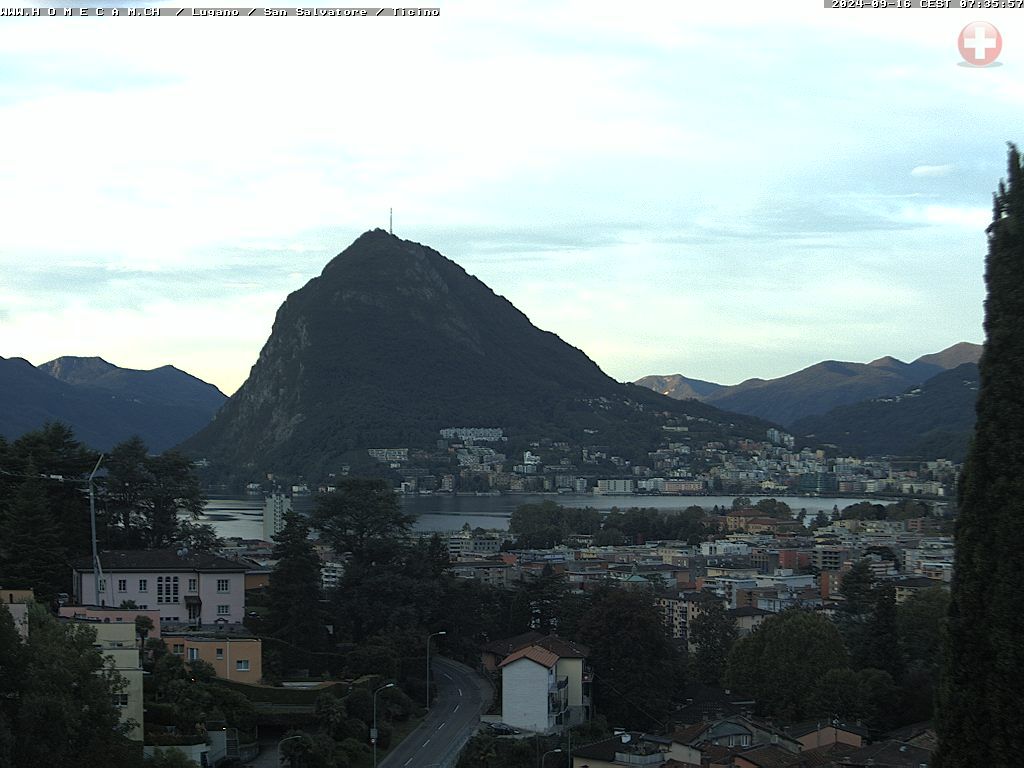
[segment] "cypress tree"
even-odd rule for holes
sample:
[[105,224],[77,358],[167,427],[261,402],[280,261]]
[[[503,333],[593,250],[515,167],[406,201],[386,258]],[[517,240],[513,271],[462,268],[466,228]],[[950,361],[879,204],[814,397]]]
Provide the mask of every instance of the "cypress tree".
[[1019,765],[1024,744],[1024,722],[1020,715],[1020,696],[1024,686],[1024,615],[1021,611],[1020,589],[1024,586],[1024,344],[1024,174],[1018,149],[1010,144],[1008,177],[994,197],[994,219],[989,228],[986,266],[985,343],[980,363],[980,383],[975,434],[963,471],[956,535],[955,567],[939,701],[939,746],[935,764],[943,768]]
[[274,537],[275,545],[273,553],[278,562],[270,577],[266,595],[268,608],[266,620],[267,635],[287,643],[288,647],[283,656],[297,664],[304,656],[301,651],[320,651],[326,641],[321,603],[321,561],[308,537],[309,526],[304,517],[294,511],[284,515],[285,527]]

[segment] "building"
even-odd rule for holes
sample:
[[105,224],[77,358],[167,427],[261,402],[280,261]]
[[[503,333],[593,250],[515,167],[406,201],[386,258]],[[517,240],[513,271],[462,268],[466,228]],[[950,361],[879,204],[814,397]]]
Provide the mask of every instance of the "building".
[[448,569],[451,574],[458,578],[471,579],[479,581],[493,587],[505,588],[509,586],[512,566],[500,560],[471,560],[452,563]]
[[686,629],[686,614],[687,603],[678,593],[669,591],[657,594],[656,601],[662,613],[662,620],[668,637],[674,640],[681,640],[685,637]]
[[572,752],[572,768],[611,768],[621,766],[651,766],[665,768],[700,768],[702,760],[701,751],[670,738],[635,732],[623,732],[603,740],[576,748]]
[[96,595],[91,558],[82,558],[73,564],[73,586],[75,602],[80,605],[119,606],[130,601],[143,610],[153,608],[159,611],[161,622],[188,622],[198,626],[220,622],[241,623],[244,616],[246,565],[215,555],[168,550],[126,550],[100,553],[100,595]]
[[235,632],[198,633],[194,632],[165,632],[163,638],[170,652],[180,656],[187,662],[201,660],[210,664],[218,677],[242,683],[257,684],[262,678],[262,641],[242,629]]
[[6,606],[12,617],[16,630],[23,640],[27,640],[29,632],[28,615],[28,605],[34,602],[34,591],[30,589],[0,589],[0,602]]
[[123,624],[135,627],[136,618],[140,616],[148,616],[154,627],[146,633],[146,639],[160,639],[160,611],[153,609],[133,609],[105,607],[88,605],[62,606],[59,610],[59,615],[65,618],[89,621],[105,624]]
[[95,646],[112,665],[113,669],[124,679],[124,687],[117,693],[113,694],[114,704],[119,713],[121,723],[131,722],[132,727],[126,734],[127,738],[136,741],[143,741],[143,675],[134,621],[118,623],[114,622],[108,623],[95,619],[78,618],[65,620],[91,627],[96,631]]
[[[568,726],[584,722],[589,717],[589,675],[585,668],[586,649],[572,642],[553,636],[546,636],[530,633],[501,643],[493,643],[485,648],[485,653],[510,652],[496,665],[501,674],[502,692],[501,721],[517,728],[542,733],[559,732]],[[522,640],[532,636],[537,637],[522,644]]]
[[292,510],[292,498],[282,493],[274,492],[265,498],[262,521],[263,527],[263,540],[270,541],[284,528],[284,516]]
[[630,478],[628,479],[598,479],[594,494],[611,495],[628,495],[634,493],[636,487],[634,479]]

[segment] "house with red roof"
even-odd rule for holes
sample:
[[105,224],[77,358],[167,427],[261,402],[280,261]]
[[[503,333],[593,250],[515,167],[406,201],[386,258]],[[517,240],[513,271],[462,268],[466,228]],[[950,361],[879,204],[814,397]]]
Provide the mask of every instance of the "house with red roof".
[[585,721],[589,715],[589,678],[585,670],[586,649],[570,641],[554,636],[521,636],[526,642],[517,648],[510,647],[517,643],[510,643],[503,648],[507,653],[497,666],[501,676],[502,722],[519,729],[542,733],[559,732],[565,728]]

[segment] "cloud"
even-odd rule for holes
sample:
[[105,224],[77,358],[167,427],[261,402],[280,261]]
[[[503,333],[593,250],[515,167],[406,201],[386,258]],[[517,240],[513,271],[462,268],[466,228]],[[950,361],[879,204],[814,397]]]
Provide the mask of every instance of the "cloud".
[[945,176],[952,172],[956,167],[952,164],[946,164],[942,165],[921,165],[914,167],[909,174],[914,177],[936,177]]

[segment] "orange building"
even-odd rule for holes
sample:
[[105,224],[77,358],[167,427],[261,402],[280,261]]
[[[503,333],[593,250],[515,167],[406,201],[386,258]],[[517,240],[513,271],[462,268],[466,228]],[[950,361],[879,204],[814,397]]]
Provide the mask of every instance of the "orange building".
[[233,637],[226,634],[199,634],[166,632],[162,638],[171,652],[182,657],[185,662],[202,660],[212,665],[217,676],[224,679],[245,683],[256,684],[262,679],[262,641],[257,637]]

